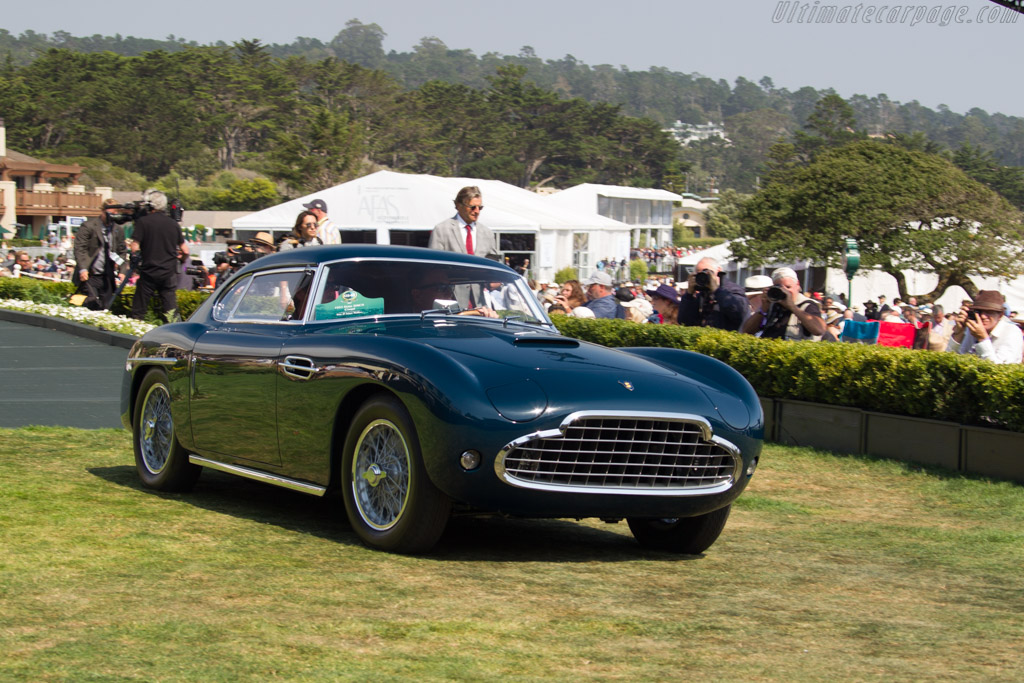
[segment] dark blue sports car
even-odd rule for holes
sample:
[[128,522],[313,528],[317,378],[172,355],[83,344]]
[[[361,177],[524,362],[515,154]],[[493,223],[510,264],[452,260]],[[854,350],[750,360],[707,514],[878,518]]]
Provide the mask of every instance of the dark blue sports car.
[[723,530],[732,503],[751,479],[762,447],[763,417],[758,398],[744,378],[723,363],[695,353],[661,348],[610,349],[559,335],[523,279],[508,267],[485,259],[422,249],[372,245],[344,245],[296,249],[263,257],[240,270],[186,321],[156,328],[140,339],[128,354],[122,392],[122,420],[133,432],[136,465],[144,485],[160,490],[189,490],[206,467],[319,496],[339,490],[353,529],[370,546],[397,552],[421,552],[436,544],[452,512],[625,520],[641,545],[677,552],[702,553]]

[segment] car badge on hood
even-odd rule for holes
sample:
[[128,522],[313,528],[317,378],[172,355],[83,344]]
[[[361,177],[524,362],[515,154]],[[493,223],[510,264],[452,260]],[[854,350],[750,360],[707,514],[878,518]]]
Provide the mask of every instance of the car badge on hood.
[[618,383],[622,385],[625,388],[630,391],[634,391],[634,386],[631,382],[624,380],[619,380]]

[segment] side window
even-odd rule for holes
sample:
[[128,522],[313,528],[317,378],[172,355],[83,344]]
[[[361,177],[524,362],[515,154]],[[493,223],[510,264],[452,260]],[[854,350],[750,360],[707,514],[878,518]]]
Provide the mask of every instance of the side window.
[[252,278],[244,278],[234,283],[227,292],[222,295],[219,301],[215,304],[212,315],[214,319],[222,322],[228,320],[240,300],[243,293],[250,282]]
[[231,316],[231,320],[280,321],[293,319],[293,315],[302,307],[302,303],[297,304],[297,300],[304,300],[303,286],[308,289],[309,281],[302,270],[256,274],[252,279],[252,283],[245,291],[237,307]]
[[[342,263],[331,266],[322,281],[322,285],[313,313],[313,320],[333,320],[345,318],[381,315],[385,312],[386,290],[390,288],[391,277],[372,278],[358,268],[351,265]],[[387,283],[389,287],[381,287],[382,283]]]

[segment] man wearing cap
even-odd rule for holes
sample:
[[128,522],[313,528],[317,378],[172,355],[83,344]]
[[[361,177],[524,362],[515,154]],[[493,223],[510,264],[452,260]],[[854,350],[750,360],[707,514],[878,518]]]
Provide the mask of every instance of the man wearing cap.
[[594,317],[609,319],[625,319],[626,315],[623,307],[614,295],[613,281],[610,275],[604,271],[596,270],[589,277],[581,283],[587,293],[588,301],[584,306],[594,313]]
[[790,268],[782,267],[772,272],[773,289],[777,286],[781,291],[775,292],[783,298],[776,300],[771,300],[772,291],[767,292],[759,309],[755,310],[743,325],[742,332],[765,338],[820,341],[826,330],[826,324],[822,318],[819,305],[815,300],[802,294],[796,273]]
[[168,205],[165,193],[151,188],[143,193],[143,199],[153,210],[135,221],[131,249],[140,255],[139,277],[132,303],[131,317],[140,320],[144,319],[152,295],[157,292],[161,298],[163,315],[169,321],[177,317],[176,289],[180,253],[182,258],[187,258],[189,251],[179,224],[165,213]]
[[1012,364],[1021,363],[1024,352],[1024,338],[1019,329],[1005,318],[1005,298],[996,290],[981,290],[971,304],[962,308],[956,317],[956,321],[949,348],[961,354],[972,354],[999,364]]
[[679,298],[678,324],[690,326],[705,326],[734,331],[739,330],[751,310],[743,288],[723,278],[723,269],[716,259],[705,257],[697,262],[694,273],[690,274],[687,291]]
[[317,198],[303,205],[304,208],[311,212],[316,216],[318,227],[317,234],[324,244],[341,244],[340,233],[338,229],[328,217],[327,212],[327,204],[321,199]]
[[105,199],[101,216],[90,218],[78,229],[74,243],[74,259],[78,268],[76,282],[80,292],[87,295],[84,305],[93,310],[106,309],[109,305],[109,300],[114,291],[117,276],[126,262],[127,252],[123,226],[114,221],[112,217],[120,211],[109,207],[117,204],[117,200]]
[[499,258],[499,250],[495,235],[489,228],[478,221],[483,205],[482,194],[478,186],[468,186],[460,189],[454,201],[457,214],[455,216],[444,220],[434,226],[428,244],[429,248],[458,253],[476,255],[494,259]]

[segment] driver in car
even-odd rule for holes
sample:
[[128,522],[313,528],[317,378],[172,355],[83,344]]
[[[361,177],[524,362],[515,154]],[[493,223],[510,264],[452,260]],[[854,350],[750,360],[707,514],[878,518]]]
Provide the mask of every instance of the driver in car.
[[[447,272],[442,269],[428,269],[420,274],[415,280],[416,284],[411,288],[411,296],[415,312],[435,309],[435,300],[450,301],[456,300],[454,287],[450,282]],[[475,315],[492,318],[499,318],[494,310],[486,306],[479,306],[461,311],[457,315]]]

